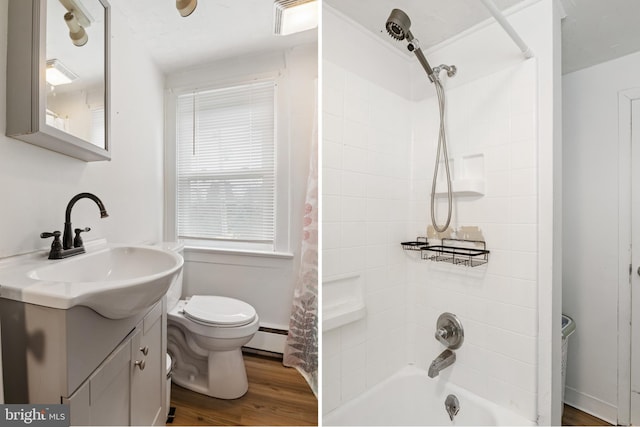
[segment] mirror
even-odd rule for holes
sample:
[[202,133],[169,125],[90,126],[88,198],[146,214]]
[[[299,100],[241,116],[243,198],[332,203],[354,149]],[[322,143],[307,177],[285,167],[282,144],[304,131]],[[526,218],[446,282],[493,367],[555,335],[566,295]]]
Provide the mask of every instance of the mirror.
[[110,160],[109,147],[109,4],[104,0],[10,0],[9,7],[7,86],[7,135],[48,149],[86,161]]

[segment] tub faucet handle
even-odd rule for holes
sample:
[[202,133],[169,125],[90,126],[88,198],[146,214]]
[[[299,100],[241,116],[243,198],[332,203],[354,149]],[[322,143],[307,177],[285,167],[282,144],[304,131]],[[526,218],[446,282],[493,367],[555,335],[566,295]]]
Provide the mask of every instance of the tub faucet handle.
[[444,327],[438,328],[435,334],[435,338],[439,341],[444,345],[448,347],[449,345],[448,339],[453,335],[453,332],[450,327]]
[[454,350],[460,348],[464,340],[464,331],[460,320],[452,313],[445,312],[440,315],[437,321],[436,327],[435,338],[449,349]]

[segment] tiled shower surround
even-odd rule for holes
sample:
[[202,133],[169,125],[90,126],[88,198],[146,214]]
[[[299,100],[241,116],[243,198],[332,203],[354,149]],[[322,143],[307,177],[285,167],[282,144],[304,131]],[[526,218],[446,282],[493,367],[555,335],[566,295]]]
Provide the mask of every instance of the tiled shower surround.
[[[441,372],[441,376],[471,391],[532,420],[536,419],[537,355],[537,243],[536,128],[535,123],[536,101],[536,62],[532,60],[447,91],[447,124],[451,157],[456,168],[463,156],[478,156],[484,161],[485,196],[458,196],[454,198],[453,227],[468,225],[478,226],[483,232],[490,253],[488,264],[473,268],[421,260],[410,253],[405,253],[409,270],[407,307],[410,333],[409,346],[410,362],[426,369],[444,347],[433,338],[437,318],[443,311],[457,314],[465,329],[465,343],[457,352],[457,360],[453,368]],[[438,123],[437,103],[433,98],[418,103],[413,110],[412,190],[410,197],[411,212],[409,237],[419,234],[430,221],[428,217],[432,165],[425,174],[418,166],[425,158],[430,166],[435,160]],[[438,203],[441,219],[446,210],[446,197],[441,197]]]
[[398,243],[406,237],[409,221],[411,129],[411,102],[373,84],[325,60],[323,64],[323,236],[323,280],[347,274],[360,274],[365,290],[366,318],[323,334],[323,405],[325,413],[362,392],[407,364],[409,357],[407,342],[409,336],[407,308],[408,277],[407,260]]
[[[409,101],[325,59],[323,72],[323,280],[347,274],[360,274],[363,281],[367,314],[363,320],[323,333],[323,413],[329,412],[410,363],[425,369],[444,348],[434,337],[436,318],[445,310],[457,314],[465,329],[465,341],[453,366],[442,371],[434,381],[451,381],[535,421],[536,417],[537,297],[537,150],[536,119],[537,67],[534,59],[447,90],[447,125],[450,156],[457,176],[463,156],[476,156],[485,186],[484,196],[454,196],[452,227],[477,226],[483,231],[490,253],[489,264],[473,268],[420,260],[418,253],[403,251],[399,243],[425,234],[429,220],[429,200],[438,133],[438,108],[435,96],[421,101]],[[438,202],[440,223],[446,211],[446,197],[440,197]]]

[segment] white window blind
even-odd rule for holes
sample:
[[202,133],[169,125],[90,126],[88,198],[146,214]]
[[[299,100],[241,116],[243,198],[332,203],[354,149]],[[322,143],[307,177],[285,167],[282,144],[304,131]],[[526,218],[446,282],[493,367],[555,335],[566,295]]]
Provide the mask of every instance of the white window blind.
[[177,232],[179,238],[225,240],[274,244],[275,221],[275,81],[263,81],[226,88],[196,92],[177,96]]

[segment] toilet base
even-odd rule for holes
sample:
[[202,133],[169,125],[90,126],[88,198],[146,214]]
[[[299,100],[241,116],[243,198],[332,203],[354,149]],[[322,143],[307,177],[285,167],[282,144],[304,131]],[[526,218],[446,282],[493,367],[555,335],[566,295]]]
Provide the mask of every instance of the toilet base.
[[240,348],[227,351],[211,351],[206,359],[197,364],[200,369],[194,369],[196,364],[186,367],[177,364],[172,375],[172,381],[180,386],[196,392],[220,399],[234,399],[242,397],[248,391],[248,384],[244,362]]

